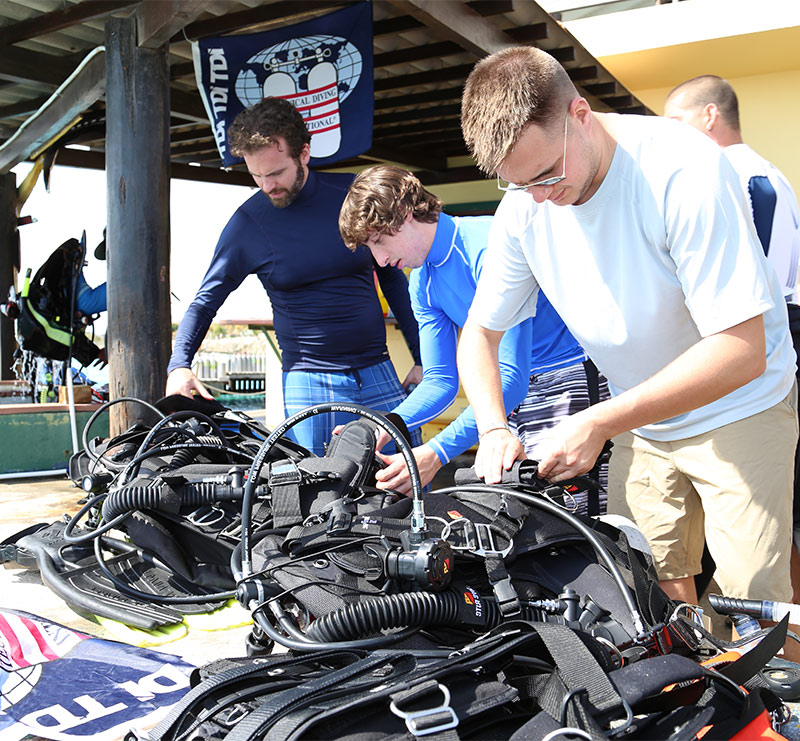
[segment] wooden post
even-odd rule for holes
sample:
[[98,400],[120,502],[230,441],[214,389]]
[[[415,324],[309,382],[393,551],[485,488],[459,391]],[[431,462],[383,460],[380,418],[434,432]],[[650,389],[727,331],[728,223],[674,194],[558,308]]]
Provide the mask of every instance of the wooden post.
[[[13,284],[15,267],[18,267],[19,243],[17,224],[16,202],[17,196],[15,174],[10,173],[0,174],[0,302],[5,302],[9,289]],[[12,358],[16,345],[13,321],[0,314],[0,379],[6,380],[14,377],[12,369]]]
[[[106,100],[107,124],[106,134],[108,299],[110,386],[110,399],[129,396],[152,403],[163,396],[166,369],[170,349],[169,256],[169,78],[166,44],[156,49],[137,47],[136,18],[110,18],[106,24],[107,80]],[[154,420],[142,405],[120,404],[112,408],[111,435],[117,434],[139,419]]]

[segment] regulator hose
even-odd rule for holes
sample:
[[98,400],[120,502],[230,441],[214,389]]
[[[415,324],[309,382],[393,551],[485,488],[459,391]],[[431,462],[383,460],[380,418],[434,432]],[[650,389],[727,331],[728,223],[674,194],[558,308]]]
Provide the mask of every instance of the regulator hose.
[[[226,501],[242,501],[244,488],[210,482],[188,483],[174,489],[162,480],[154,479],[145,484],[137,485],[133,483],[109,493],[102,505],[102,514],[105,521],[111,520],[118,516],[136,510],[159,511],[177,515],[182,508],[195,509],[203,505]],[[257,487],[256,491],[261,491],[261,487]]]
[[[325,614],[312,622],[305,632],[309,639],[325,643],[356,639],[388,629],[407,627],[420,627],[452,625],[462,622],[459,605],[464,601],[461,594],[451,590],[439,593],[419,592],[394,594],[359,601]],[[486,601],[485,626],[476,626],[486,630],[500,623],[500,613],[495,602]]]

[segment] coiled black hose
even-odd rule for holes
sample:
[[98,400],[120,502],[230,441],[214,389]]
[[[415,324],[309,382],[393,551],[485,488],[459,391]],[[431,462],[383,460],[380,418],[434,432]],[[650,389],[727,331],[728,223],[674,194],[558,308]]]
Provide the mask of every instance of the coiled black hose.
[[[439,626],[453,625],[462,622],[459,612],[459,604],[463,597],[453,590],[439,593],[419,592],[394,594],[359,601],[319,617],[305,631],[309,639],[324,643],[356,639],[391,628]],[[485,601],[485,626],[480,627],[487,630],[500,622],[499,610],[493,601]]]
[[129,485],[108,494],[102,506],[102,516],[106,522],[122,514],[137,510],[161,511],[177,513],[181,507],[195,508],[231,497],[222,497],[218,496],[219,485],[211,482],[201,482],[183,485],[177,492],[161,480],[157,479],[143,485]]

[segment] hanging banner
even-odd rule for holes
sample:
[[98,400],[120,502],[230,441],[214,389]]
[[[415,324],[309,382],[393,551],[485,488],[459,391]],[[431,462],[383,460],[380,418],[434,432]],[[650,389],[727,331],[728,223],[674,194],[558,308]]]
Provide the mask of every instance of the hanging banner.
[[230,166],[242,161],[230,154],[227,143],[227,129],[242,109],[254,105],[266,97],[282,97],[292,102],[302,114],[311,135],[311,166],[327,164],[362,154],[371,147],[373,110],[372,31],[372,10],[370,1],[310,21],[262,33],[201,39],[192,44],[196,78],[224,166]]

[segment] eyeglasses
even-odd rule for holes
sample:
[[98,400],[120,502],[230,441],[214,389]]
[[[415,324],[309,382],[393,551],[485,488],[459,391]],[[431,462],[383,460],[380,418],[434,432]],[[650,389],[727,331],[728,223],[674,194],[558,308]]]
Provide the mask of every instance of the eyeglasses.
[[566,154],[568,123],[569,114],[565,117],[564,136],[564,145],[562,159],[562,174],[559,176],[555,176],[538,181],[525,184],[517,184],[509,183],[505,184],[497,174],[497,186],[499,190],[506,192],[523,191],[533,187],[553,186],[564,180],[566,176]]

